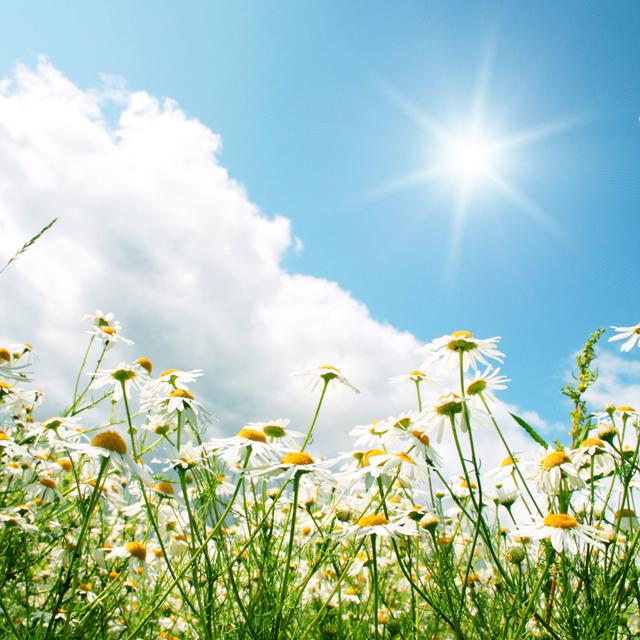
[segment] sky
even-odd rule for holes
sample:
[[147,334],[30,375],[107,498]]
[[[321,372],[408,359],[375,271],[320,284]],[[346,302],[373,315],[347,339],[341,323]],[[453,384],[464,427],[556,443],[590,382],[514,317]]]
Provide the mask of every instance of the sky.
[[[212,405],[222,424],[285,410],[293,388],[284,372],[337,358],[369,393],[367,409],[346,395],[337,401],[335,419],[370,419],[396,411],[409,399],[381,384],[416,363],[415,346],[443,333],[463,328],[485,337],[500,335],[507,358],[503,370],[512,380],[505,400],[560,430],[568,408],[559,393],[577,349],[596,327],[636,323],[640,318],[637,289],[640,104],[637,26],[640,14],[638,3],[387,3],[377,2],[65,3],[64,11],[49,2],[4,6],[0,67],[7,99],[0,116],[2,256],[55,214],[61,222],[16,268],[5,285],[19,306],[0,312],[5,336],[40,343],[43,369],[53,360],[69,368],[81,352],[79,315],[101,307],[117,313],[138,345],[187,367],[202,366],[213,379]],[[397,187],[405,178],[443,160],[437,132],[465,132],[481,105],[481,136],[506,143],[496,163],[503,185],[484,179],[474,183],[461,207],[459,171]],[[623,387],[631,363],[610,351],[599,400]],[[303,417],[305,409],[296,405],[290,415]]]

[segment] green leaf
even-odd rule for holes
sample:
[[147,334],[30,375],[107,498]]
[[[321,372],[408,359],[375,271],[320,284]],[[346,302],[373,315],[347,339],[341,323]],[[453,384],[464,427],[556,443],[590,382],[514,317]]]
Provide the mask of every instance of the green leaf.
[[528,433],[531,438],[539,444],[546,448],[549,447],[548,443],[542,438],[536,430],[523,419],[515,414],[514,413],[510,413],[514,420]]

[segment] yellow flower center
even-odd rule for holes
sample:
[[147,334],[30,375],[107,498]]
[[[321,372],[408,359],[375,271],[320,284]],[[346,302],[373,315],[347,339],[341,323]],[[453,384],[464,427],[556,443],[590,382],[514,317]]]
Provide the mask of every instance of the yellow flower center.
[[376,526],[385,525],[389,523],[389,521],[384,515],[380,514],[370,514],[372,515],[367,515],[360,518],[357,523],[360,528]]
[[0,441],[9,441],[10,439],[8,435],[4,431],[0,431]]
[[46,488],[55,489],[57,485],[56,481],[52,479],[48,478],[44,478],[40,480],[40,484]]
[[451,333],[450,335],[455,338],[465,338],[469,339],[473,338],[473,334],[471,332],[464,330],[459,330]]
[[146,370],[150,375],[152,372],[153,366],[152,362],[149,358],[143,357],[136,359],[136,363]]
[[481,393],[485,390],[487,386],[487,382],[483,379],[478,379],[470,384],[467,388],[467,395],[477,395]]
[[0,360],[7,361],[5,362],[10,362],[11,358],[11,355],[9,351],[5,348],[0,348]]
[[428,435],[423,433],[416,429],[410,431],[410,433],[424,445],[428,447],[430,446],[430,439]]
[[544,525],[554,528],[567,529],[571,529],[576,527],[578,523],[576,519],[570,515],[564,514],[548,514],[544,519]]
[[318,366],[318,370],[319,369],[331,371],[337,373],[339,373],[339,369],[337,367],[330,365],[322,365]]
[[117,334],[117,330],[114,328],[107,326],[106,327],[102,327],[101,330],[104,333],[108,335],[113,335]]
[[161,378],[167,376],[176,372],[178,370],[174,368],[169,368],[171,369],[164,370],[164,371],[160,373],[159,377]]
[[615,512],[615,517],[616,519],[623,518],[635,518],[636,514],[634,510],[626,508],[619,510]]
[[462,412],[463,408],[462,403],[456,400],[450,400],[439,405],[435,407],[435,411],[438,415],[445,416],[449,417]]
[[637,411],[634,407],[626,405],[622,405],[617,407],[617,410],[624,413],[634,413]]
[[407,462],[414,465],[416,464],[414,459],[412,458],[407,454],[403,452],[400,452],[400,453],[393,454],[398,458],[405,462]]
[[63,469],[66,471],[70,471],[72,468],[72,464],[70,460],[65,458],[57,460],[57,464]]
[[141,543],[133,541],[126,544],[125,547],[126,551],[133,557],[143,562],[145,561],[147,551],[145,546]]
[[308,454],[304,452],[289,452],[282,457],[281,464],[288,464],[298,466],[305,465],[309,465],[314,463],[314,459]]
[[252,441],[266,443],[267,439],[264,433],[250,428],[245,427],[240,430],[237,435],[242,438]]
[[184,389],[176,389],[171,391],[168,395],[172,398],[182,398],[193,399],[194,397],[190,392]]
[[504,458],[500,464],[500,467],[505,467],[514,465],[515,461],[511,456],[507,456],[509,457]]
[[123,455],[127,453],[127,446],[123,438],[117,432],[111,431],[105,431],[95,436],[90,442],[92,446],[103,448],[116,453]]
[[373,449],[364,453],[361,458],[360,465],[363,467],[370,466],[371,458],[380,455],[386,454],[385,450],[377,449]]
[[563,451],[554,451],[545,457],[542,461],[542,466],[543,470],[549,470],[553,468],[561,465],[570,461],[569,456]]
[[448,342],[446,346],[449,350],[457,352],[465,352],[476,348],[477,344],[470,340],[474,337],[471,332],[462,330],[464,331],[456,331],[450,334],[454,339]]
[[584,440],[581,444],[581,448],[585,448],[593,446],[600,447],[604,447],[604,443],[601,439],[593,437],[592,438],[588,438]]
[[154,485],[154,488],[157,492],[169,495],[174,495],[174,490],[173,486],[170,482],[166,481],[160,481]]

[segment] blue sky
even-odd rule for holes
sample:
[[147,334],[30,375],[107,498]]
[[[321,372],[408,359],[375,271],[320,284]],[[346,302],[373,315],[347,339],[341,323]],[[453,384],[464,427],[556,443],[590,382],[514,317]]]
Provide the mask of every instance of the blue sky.
[[[0,75],[7,76],[17,61],[31,63],[40,53],[81,88],[96,86],[100,72],[124,77],[128,87],[175,99],[185,111],[223,136],[222,162],[267,215],[284,214],[305,244],[302,253],[289,252],[285,264],[290,270],[334,280],[368,306],[374,317],[426,340],[454,329],[469,329],[479,336],[501,335],[508,358],[505,370],[513,379],[507,400],[534,408],[551,420],[560,420],[565,409],[559,393],[571,354],[595,327],[639,321],[637,237],[638,231],[640,92],[638,77],[640,7],[635,3],[462,3],[302,2],[174,3],[128,2],[56,4],[28,2],[4,7]],[[484,113],[488,126],[503,137],[552,121],[571,119],[575,126],[511,152],[500,161],[505,177],[552,219],[559,231],[552,235],[501,194],[480,184],[470,199],[455,273],[446,272],[455,195],[448,180],[432,180],[380,198],[362,198],[369,189],[420,168],[436,154],[433,138],[389,98],[383,87],[391,86],[424,113],[453,126],[464,126],[472,109],[479,71],[489,52],[493,52]]]

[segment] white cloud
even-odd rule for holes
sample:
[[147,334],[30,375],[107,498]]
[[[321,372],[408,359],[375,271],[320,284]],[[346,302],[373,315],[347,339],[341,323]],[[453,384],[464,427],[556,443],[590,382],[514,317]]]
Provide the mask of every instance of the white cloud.
[[585,395],[594,410],[601,410],[608,404],[640,406],[640,361],[635,355],[637,351],[627,354],[621,354],[604,349],[599,355],[596,364],[598,371],[598,379]]
[[[102,90],[82,91],[44,60],[35,69],[18,67],[12,80],[0,83],[0,255],[7,256],[55,215],[61,219],[54,229],[2,276],[1,338],[34,343],[39,356],[38,375],[53,404],[64,404],[86,340],[79,317],[98,308],[114,312],[137,345],[119,353],[124,360],[149,355],[160,368],[204,368],[206,376],[196,389],[217,417],[219,430],[230,434],[247,421],[288,416],[304,431],[316,401],[289,372],[323,363],[337,364],[364,392],[358,396],[340,388],[331,389],[318,426],[317,444],[330,451],[347,445],[349,427],[413,407],[412,388],[388,384],[388,378],[419,365],[416,337],[372,318],[367,308],[332,281],[285,271],[281,264],[286,252],[302,250],[302,241],[294,238],[288,218],[265,216],[219,162],[220,137],[169,100],[161,102],[144,92],[128,93],[122,82],[109,78]],[[481,446],[495,460],[503,455],[495,448],[495,436],[483,436]],[[516,450],[527,446],[523,436],[513,427]]]

